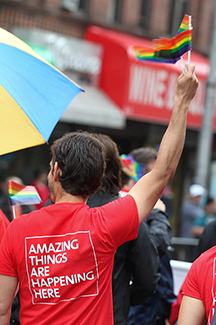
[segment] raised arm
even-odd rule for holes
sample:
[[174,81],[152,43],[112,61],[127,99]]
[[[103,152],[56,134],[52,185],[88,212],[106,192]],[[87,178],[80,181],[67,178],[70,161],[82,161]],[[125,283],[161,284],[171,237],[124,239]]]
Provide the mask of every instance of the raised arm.
[[198,85],[198,81],[195,75],[195,66],[193,64],[185,75],[183,73],[179,76],[176,87],[173,112],[167,129],[162,140],[155,166],[152,171],[141,178],[128,193],[133,196],[136,202],[138,210],[140,223],[148,216],[148,215],[161,195],[165,187],[174,175],[182,152],[185,140],[186,126],[187,114],[191,100],[192,100],[196,92]]

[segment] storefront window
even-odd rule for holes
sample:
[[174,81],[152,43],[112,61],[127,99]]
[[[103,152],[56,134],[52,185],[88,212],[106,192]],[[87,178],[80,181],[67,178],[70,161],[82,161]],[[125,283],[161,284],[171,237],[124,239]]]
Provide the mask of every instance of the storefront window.
[[150,4],[150,0],[142,0],[141,7],[140,18],[140,22],[139,26],[143,29],[146,30],[148,29],[149,22]]
[[123,4],[123,0],[115,0],[114,7],[115,7],[114,10],[114,21],[118,23],[121,23],[122,21],[122,16]]
[[171,7],[169,19],[170,23],[169,27],[169,31],[168,31],[171,36],[174,36],[180,25],[183,18],[185,14],[188,14],[190,0],[172,0],[171,5]]

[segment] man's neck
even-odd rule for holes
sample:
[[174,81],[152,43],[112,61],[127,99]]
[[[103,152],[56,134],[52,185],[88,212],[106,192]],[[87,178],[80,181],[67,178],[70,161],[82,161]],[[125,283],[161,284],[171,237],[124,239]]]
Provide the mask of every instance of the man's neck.
[[82,197],[84,196],[78,195],[72,195],[66,192],[63,192],[62,195],[57,196],[55,202],[55,204],[64,202],[67,203],[85,203],[87,200],[87,198]]

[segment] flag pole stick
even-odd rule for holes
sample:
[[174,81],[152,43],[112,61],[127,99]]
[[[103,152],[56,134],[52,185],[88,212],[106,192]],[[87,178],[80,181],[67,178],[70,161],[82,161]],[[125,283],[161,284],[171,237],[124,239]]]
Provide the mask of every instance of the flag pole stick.
[[183,57],[181,55],[181,60],[184,66],[184,71],[182,71],[186,73],[187,71],[187,70]]
[[[189,50],[188,53],[188,71],[190,68],[190,64],[191,50]],[[189,29],[193,28],[191,26],[191,16],[189,16]]]
[[185,75],[185,68],[183,68],[179,60],[178,63],[181,69],[183,74]]
[[16,206],[12,205],[13,219],[15,219],[16,218],[15,207]]

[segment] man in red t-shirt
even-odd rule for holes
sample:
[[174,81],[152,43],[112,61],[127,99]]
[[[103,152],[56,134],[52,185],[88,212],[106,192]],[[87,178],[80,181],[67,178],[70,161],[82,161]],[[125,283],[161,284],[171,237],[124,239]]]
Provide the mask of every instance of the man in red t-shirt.
[[184,283],[183,292],[183,297],[180,309],[179,317],[178,321],[178,325],[194,325],[205,324],[205,320],[207,319],[207,324],[209,325],[212,323],[212,319],[215,312],[216,302],[216,278],[215,274],[216,270],[216,250],[215,246],[205,252],[196,259],[193,263],[189,271]]
[[52,154],[48,179],[51,200],[54,204],[18,218],[12,221],[7,230],[1,245],[0,254],[0,324],[5,325],[9,323],[11,304],[19,282],[20,312],[20,321],[22,325],[74,324],[113,325],[111,278],[114,253],[118,246],[125,242],[136,238],[139,224],[147,217],[159,198],[163,190],[174,174],[184,145],[187,112],[191,101],[196,92],[198,82],[194,72],[195,68],[192,64],[189,71],[181,75],[177,82],[173,112],[170,122],[161,144],[156,164],[152,171],[139,180],[126,196],[101,207],[90,209],[85,203],[89,195],[91,195],[99,188],[104,171],[105,163],[102,143],[90,134],[77,132],[67,134],[55,142],[51,148]]

